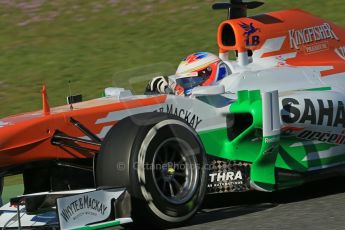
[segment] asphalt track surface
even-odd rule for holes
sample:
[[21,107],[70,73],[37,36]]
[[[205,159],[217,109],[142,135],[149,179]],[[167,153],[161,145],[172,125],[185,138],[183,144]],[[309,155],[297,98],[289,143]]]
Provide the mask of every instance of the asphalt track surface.
[[262,229],[297,230],[301,229],[306,230],[330,229],[338,230],[345,229],[345,177],[336,178],[312,183],[297,188],[273,193],[266,193],[256,192],[237,194],[232,194],[210,195],[206,198],[202,209],[191,222],[190,224],[178,229],[189,230],[213,229],[215,230]]

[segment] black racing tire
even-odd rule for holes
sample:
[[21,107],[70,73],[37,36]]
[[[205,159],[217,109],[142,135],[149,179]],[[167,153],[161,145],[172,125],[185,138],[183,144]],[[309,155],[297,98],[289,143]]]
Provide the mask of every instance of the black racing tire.
[[[178,227],[184,224],[194,216],[202,203],[206,189],[206,157],[203,146],[196,132],[183,120],[176,116],[162,113],[148,113],[136,115],[123,119],[109,131],[103,142],[98,156],[96,168],[96,186],[126,186],[132,198],[132,215],[135,225],[142,224],[155,228],[165,228]],[[122,172],[117,168],[121,162]],[[129,177],[126,183],[126,172]]]

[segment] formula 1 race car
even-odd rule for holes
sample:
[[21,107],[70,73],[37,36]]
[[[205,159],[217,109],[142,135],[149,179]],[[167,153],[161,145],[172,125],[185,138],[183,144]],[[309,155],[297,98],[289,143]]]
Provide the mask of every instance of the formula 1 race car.
[[[132,221],[162,228],[180,226],[193,217],[202,203],[205,194],[258,190],[270,192],[300,185],[309,181],[342,174],[345,168],[345,79],[345,29],[298,9],[268,13],[247,17],[247,10],[259,7],[264,3],[233,0],[228,3],[215,3],[213,9],[228,9],[228,19],[219,25],[217,38],[220,57],[232,72],[216,85],[195,87],[189,96],[177,96],[170,94],[148,95],[134,95],[128,90],[117,88],[106,88],[104,97],[81,103],[78,97],[70,97],[70,104],[55,108],[49,108],[46,90],[42,90],[43,110],[0,119],[0,164],[2,176],[23,173],[25,191],[23,196],[13,198],[10,203],[1,208],[0,225],[5,227],[57,225],[64,229],[93,229],[127,223]],[[229,51],[236,51],[237,61],[228,61]]]

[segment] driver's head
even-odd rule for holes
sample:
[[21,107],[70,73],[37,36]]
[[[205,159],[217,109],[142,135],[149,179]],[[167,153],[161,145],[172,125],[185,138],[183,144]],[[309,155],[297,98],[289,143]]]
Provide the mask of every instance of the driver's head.
[[199,86],[208,86],[214,84],[222,79],[230,73],[229,69],[226,64],[221,61],[216,55],[206,52],[198,52],[190,55],[183,59],[179,66],[173,80],[171,79],[176,85],[173,86],[176,95],[190,95],[193,88]]

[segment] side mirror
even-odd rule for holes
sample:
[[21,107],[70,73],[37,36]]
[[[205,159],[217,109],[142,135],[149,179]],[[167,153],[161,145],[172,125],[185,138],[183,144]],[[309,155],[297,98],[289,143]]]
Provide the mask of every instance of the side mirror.
[[225,93],[225,89],[224,85],[220,84],[219,85],[209,86],[201,86],[195,87],[192,91],[192,96],[196,96],[211,95],[216,95],[223,94]]
[[72,95],[67,97],[67,104],[73,104],[78,103],[83,101],[82,99],[82,95],[80,94],[78,95]]

